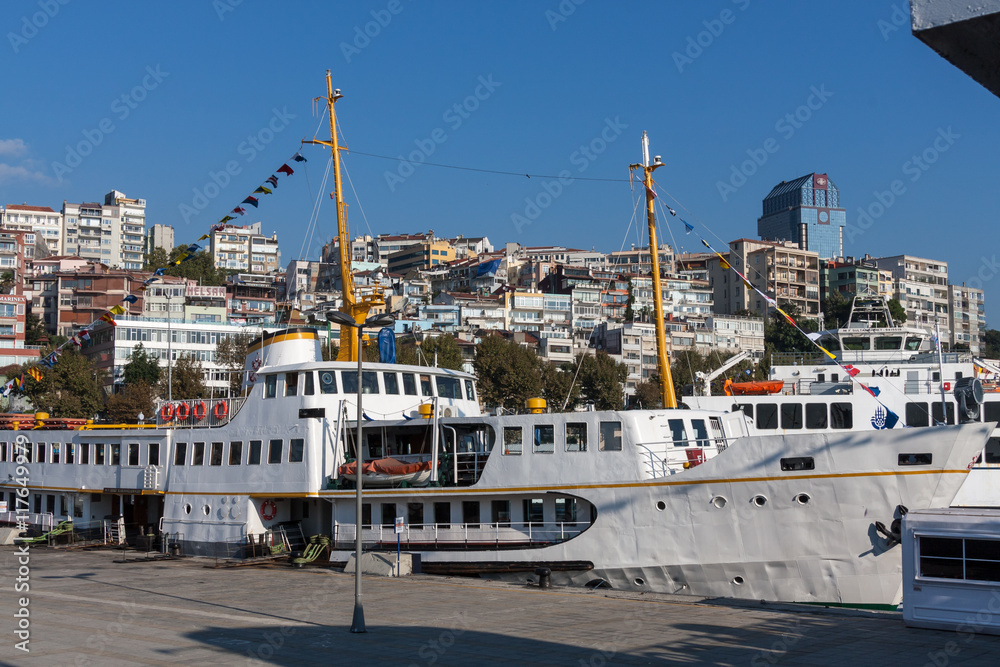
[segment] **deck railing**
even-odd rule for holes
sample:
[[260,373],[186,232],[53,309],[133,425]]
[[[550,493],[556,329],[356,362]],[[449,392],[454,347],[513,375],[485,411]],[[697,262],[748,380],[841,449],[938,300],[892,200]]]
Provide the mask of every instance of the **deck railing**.
[[156,423],[157,427],[177,428],[213,427],[228,424],[245,403],[247,398],[224,398],[165,401],[157,401],[155,408]]
[[[515,548],[564,542],[580,534],[590,526],[590,522],[574,521],[552,522],[443,523],[406,525],[399,537],[400,544],[408,548],[415,545],[442,549],[479,548],[487,546]],[[394,525],[367,525],[363,527],[362,540],[364,544],[372,546],[389,546],[397,544]],[[334,548],[351,548],[355,544],[356,534],[355,524],[338,524],[334,526]]]

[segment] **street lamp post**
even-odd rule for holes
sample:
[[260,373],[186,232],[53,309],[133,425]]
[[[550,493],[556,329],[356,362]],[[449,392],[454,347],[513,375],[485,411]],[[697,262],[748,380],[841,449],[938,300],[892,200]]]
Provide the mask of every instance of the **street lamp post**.
[[364,328],[389,326],[394,323],[394,317],[386,314],[373,315],[362,322],[356,322],[349,314],[339,311],[328,311],[327,316],[328,321],[337,323],[342,327],[350,327],[355,329],[357,333],[357,420],[355,445],[356,445],[356,521],[355,556],[355,601],[351,629],[351,633],[367,633],[362,602],[362,469],[363,464],[362,433],[363,416],[362,399],[363,350],[362,345],[363,332]]

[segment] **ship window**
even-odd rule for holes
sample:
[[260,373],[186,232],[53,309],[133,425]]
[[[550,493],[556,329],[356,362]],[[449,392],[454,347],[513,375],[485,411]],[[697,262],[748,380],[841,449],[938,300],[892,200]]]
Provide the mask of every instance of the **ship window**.
[[[935,424],[939,424],[943,422],[942,406],[939,401],[936,401],[931,404],[932,412],[932,419]],[[955,404],[951,401],[947,401],[947,424],[955,424]]]
[[705,421],[701,419],[692,419],[692,425],[693,431],[697,446],[701,447],[705,447],[709,446],[708,433],[705,425]]
[[509,526],[511,521],[510,510],[510,500],[494,500],[491,502],[492,518],[493,523],[498,525]]
[[[377,373],[373,371],[363,371],[362,378],[362,394],[379,394]],[[356,371],[341,371],[341,379],[345,394],[356,394],[358,390]]]
[[407,505],[407,524],[412,528],[422,529],[424,520],[424,507],[423,503],[413,502],[409,502]]
[[575,498],[555,498],[555,507],[556,521],[562,523],[575,523],[577,519],[577,507]]
[[315,393],[314,375],[313,372],[304,372],[303,375],[303,395],[314,395]]
[[280,439],[273,439],[269,441],[268,462],[270,464],[276,464],[281,463],[282,455],[283,441]]
[[983,403],[983,421],[988,422],[1000,422],[1000,401],[992,401]]
[[285,396],[297,396],[298,378],[298,373],[294,372],[285,373]]
[[909,337],[906,339],[905,346],[906,350],[911,351],[915,351],[919,350],[921,343],[921,337]]
[[262,440],[249,440],[248,461],[248,465],[258,465],[261,463],[262,445]]
[[802,405],[797,403],[785,403],[781,405],[781,427],[784,429],[802,429]]
[[372,526],[371,513],[371,505],[368,503],[362,503],[362,526]]
[[898,454],[898,465],[902,466],[923,465],[932,465],[932,453],[919,453],[915,454],[903,453]]
[[504,441],[504,455],[522,455],[522,445],[523,441],[522,434],[522,427],[504,427],[503,431]]
[[433,396],[433,391],[431,381],[429,375],[420,375],[420,382],[421,394],[424,396]]
[[417,395],[415,376],[411,373],[403,373],[402,376],[404,392],[407,395]]
[[[60,443],[51,443],[51,463],[60,463]],[[44,443],[42,446],[44,447]]]
[[80,447],[80,462],[82,465],[86,465],[90,464],[90,453],[91,447],[90,443],[82,443]]
[[622,426],[620,421],[601,421],[599,428],[599,450],[606,451],[622,451]]
[[396,514],[396,503],[381,503],[381,524],[384,526],[394,526]]
[[470,528],[478,528],[480,519],[480,505],[479,501],[462,501],[462,509],[463,523]]
[[331,371],[322,371],[320,374],[320,386],[322,394],[337,394],[337,386],[335,373]]
[[678,446],[683,447],[689,445],[686,430],[683,420],[677,419],[668,419],[668,425],[674,446]]
[[0,442],[0,462],[4,462],[8,460],[7,457],[7,442]]
[[66,458],[65,462],[68,464],[73,464],[75,459],[75,443],[66,443]]
[[194,442],[192,445],[192,466],[199,466],[204,464],[205,446],[205,442]]
[[128,443],[128,466],[139,466],[139,443]]
[[554,425],[536,425],[534,428],[534,453],[554,453]]
[[212,466],[221,466],[223,461],[223,456],[224,442],[213,442],[211,446],[211,451],[209,464]]
[[1000,540],[988,539],[952,538],[920,536],[918,545],[921,577],[927,577],[992,582],[1000,582]]
[[121,448],[120,444],[111,444],[111,456],[110,465],[115,466],[121,465]]
[[898,336],[886,336],[876,338],[875,345],[875,350],[899,350],[902,342],[902,338]]
[[754,415],[754,405],[750,403],[743,404],[738,404],[739,409],[748,417],[752,419]]
[[100,443],[95,443],[95,465],[105,465],[106,460],[105,451],[105,445]]
[[805,406],[806,429],[826,429],[828,425],[826,404],[822,403],[810,403]]
[[474,388],[474,384],[472,380],[467,379],[465,380],[466,398],[469,400],[475,400]]
[[264,398],[272,398],[276,397],[277,383],[277,375],[271,374],[264,377],[265,378]]
[[791,458],[780,458],[780,467],[782,471],[798,471],[813,470],[815,469],[815,465],[813,457],[795,457]]
[[851,337],[849,338],[844,338],[843,343],[846,350],[870,350],[870,339],[866,337]]
[[777,411],[777,404],[769,403],[761,403],[756,405],[756,427],[759,429],[776,429],[778,426]]
[[587,450],[587,423],[566,423],[566,436],[565,447],[566,451],[575,452],[582,452]]
[[304,457],[304,439],[298,438],[290,439],[289,454],[289,463],[295,463],[302,462]]
[[913,402],[905,404],[905,413],[906,425],[912,427],[924,427],[929,426],[929,415],[926,403]]
[[849,403],[830,403],[830,415],[831,427],[834,429],[849,429],[853,428],[853,405]]
[[451,514],[451,502],[434,502],[434,521],[438,528],[450,528]]
[[148,455],[147,464],[153,466],[159,466],[159,442],[152,442],[148,444],[148,448],[147,453]]
[[436,380],[438,396],[451,399],[462,399],[460,382],[457,378],[441,376],[437,376]]
[[229,465],[234,466],[241,465],[243,448],[242,441],[230,441]]
[[[187,442],[177,442],[175,445],[174,465],[179,466],[184,466],[186,461]],[[103,449],[103,445],[99,447]]]
[[523,499],[523,505],[524,521],[535,524],[542,524],[544,521],[544,506],[543,499],[539,498]]
[[385,372],[383,375],[383,382],[386,394],[395,395],[399,395],[398,377],[396,373],[392,372]]

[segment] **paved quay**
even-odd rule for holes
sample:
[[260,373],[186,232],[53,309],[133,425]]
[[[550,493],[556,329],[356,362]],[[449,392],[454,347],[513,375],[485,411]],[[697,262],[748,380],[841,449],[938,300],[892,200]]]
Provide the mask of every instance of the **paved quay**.
[[[299,570],[286,567],[212,569],[207,559],[116,563],[122,552],[57,550],[38,547],[30,548],[30,593],[14,592],[18,563],[14,546],[0,550],[0,662],[11,665],[67,665],[111,667],[130,665],[475,665],[479,664],[604,666],[653,664],[914,666],[995,665],[1000,661],[1000,637],[905,629],[900,614],[816,610],[674,596],[530,587],[471,579],[418,576],[400,579],[364,578],[364,603],[368,634],[348,633],[353,609],[353,576],[322,568]],[[16,650],[14,613],[22,596],[29,597],[30,654]]]

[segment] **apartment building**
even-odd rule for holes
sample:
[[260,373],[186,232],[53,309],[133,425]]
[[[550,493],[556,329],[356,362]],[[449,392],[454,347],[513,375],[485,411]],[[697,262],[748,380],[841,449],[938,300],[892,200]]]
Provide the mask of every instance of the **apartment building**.
[[[820,310],[819,261],[818,252],[799,249],[795,242],[771,242],[742,238],[729,243],[729,252],[723,255],[727,261],[759,288],[780,303],[791,303],[806,317],[817,317]],[[766,315],[769,305],[757,292],[747,287],[735,272],[723,266],[717,256],[708,261],[710,281],[714,295],[714,309],[717,314],[731,315],[743,309],[759,315]]]
[[967,287],[964,283],[960,285],[948,285],[948,291],[949,299],[948,328],[950,332],[950,346],[953,350],[957,347],[968,347],[972,354],[981,355],[985,344],[986,321],[984,293],[982,289]]
[[154,224],[146,231],[145,240],[145,251],[148,255],[156,248],[164,249],[168,254],[175,248],[175,235],[173,226],[158,224]]
[[271,277],[251,274],[235,274],[230,276],[224,289],[227,301],[229,321],[234,324],[258,326],[275,323],[277,304],[277,289]]
[[387,264],[389,274],[405,275],[412,271],[425,270],[440,267],[451,262],[455,259],[455,250],[447,241],[435,239],[433,240],[424,240],[416,243],[408,244],[403,248],[388,255]]
[[[150,274],[144,272],[113,269],[99,263],[89,263],[80,268],[51,274],[55,282],[54,301],[57,309],[55,316],[48,310],[42,315],[46,324],[55,320],[55,333],[69,337],[78,330],[94,322],[113,306],[120,305],[126,309],[126,315],[139,316],[143,313],[142,283]],[[134,303],[122,303],[123,298],[133,294],[140,295]]]
[[25,232],[24,240],[25,250],[25,259],[29,261],[33,260],[35,256],[35,247],[39,238],[43,241],[50,255],[61,255],[63,251],[63,219],[62,214],[46,206],[12,205],[0,208],[0,229]]
[[[648,246],[637,247],[633,244],[629,250],[614,251],[606,255],[608,268],[614,269],[626,273],[652,274],[652,256]],[[660,244],[658,254],[659,268],[661,276],[674,273],[674,252],[668,244]]]
[[215,266],[223,269],[262,274],[278,271],[281,266],[281,255],[276,232],[269,237],[262,233],[262,222],[257,222],[250,225],[239,226],[229,225],[213,231],[210,238],[210,250]]
[[875,262],[879,268],[890,272],[893,280],[893,298],[899,300],[907,315],[907,324],[933,330],[938,322],[942,331],[942,341],[951,341],[948,277],[948,266],[946,262],[906,255],[897,255],[889,257],[877,258]]

